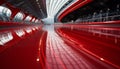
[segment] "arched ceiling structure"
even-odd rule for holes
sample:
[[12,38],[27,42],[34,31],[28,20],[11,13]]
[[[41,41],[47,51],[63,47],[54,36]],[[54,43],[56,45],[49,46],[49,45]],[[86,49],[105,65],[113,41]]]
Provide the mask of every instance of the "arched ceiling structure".
[[[77,9],[78,8],[79,8],[85,5],[86,4],[91,2],[93,0],[46,0],[46,4],[48,17],[56,17],[54,16],[58,17],[56,18],[58,21],[62,21],[60,20],[69,13]],[[62,9],[62,10],[61,11],[61,9]],[[59,12],[59,13],[58,14],[58,12]]]
[[77,19],[79,16],[86,15],[87,13],[87,16],[90,12],[92,14],[96,11],[100,11],[102,9],[106,11],[106,9],[111,8],[109,9],[113,8],[117,8],[116,7],[117,4],[119,7],[120,3],[120,0],[4,0],[8,2],[17,8],[21,9],[22,11],[26,11],[25,12],[30,14],[40,19],[48,18],[49,17],[53,17],[56,22],[61,22],[61,21],[63,22]]
[[71,12],[77,9],[78,8],[83,6],[92,1],[93,0],[5,0],[10,3],[14,6],[21,9],[21,10],[26,12],[32,15],[37,17],[38,18],[43,19],[48,17],[52,17],[54,18],[55,16],[56,21],[61,21],[61,19]]
[[6,1],[15,7],[21,9],[21,11],[23,11],[32,15],[40,19],[45,18],[47,17],[46,6],[46,0],[4,0]]
[[67,8],[60,14],[59,13],[58,20],[59,21],[61,21],[62,18],[71,12],[72,12],[77,9],[91,2],[93,0],[76,0],[76,2],[75,3],[71,5]]

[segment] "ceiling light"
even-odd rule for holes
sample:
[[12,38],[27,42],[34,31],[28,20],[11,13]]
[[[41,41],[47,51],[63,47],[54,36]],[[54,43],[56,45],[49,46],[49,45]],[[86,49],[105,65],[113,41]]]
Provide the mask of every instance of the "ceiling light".
[[35,1],[38,2],[38,0]]

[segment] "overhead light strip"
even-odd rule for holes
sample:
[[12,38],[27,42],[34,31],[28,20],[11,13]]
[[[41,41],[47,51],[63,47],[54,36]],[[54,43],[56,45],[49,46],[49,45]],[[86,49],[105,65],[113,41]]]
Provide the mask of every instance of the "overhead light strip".
[[54,9],[56,5],[57,1],[58,0],[54,0],[52,6],[51,13],[54,13]]
[[64,5],[65,4],[69,1],[67,0],[64,1],[60,3],[62,4],[59,4],[58,8],[56,10],[56,14]]
[[69,6],[68,4],[65,8],[62,8],[64,9],[60,11],[58,15],[57,13],[57,17],[61,14],[69,7],[75,3],[79,1],[77,0],[73,0],[70,4],[69,2]]

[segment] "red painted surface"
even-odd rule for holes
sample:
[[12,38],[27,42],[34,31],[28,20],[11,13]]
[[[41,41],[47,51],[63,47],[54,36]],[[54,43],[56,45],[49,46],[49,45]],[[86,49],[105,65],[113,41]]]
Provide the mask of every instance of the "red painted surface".
[[41,34],[44,32],[41,31],[39,31],[34,34],[30,36],[25,39],[24,39],[16,44],[15,44],[11,47],[7,49],[1,53],[0,54],[0,69],[41,69],[42,66],[41,66],[40,62],[36,61],[38,55],[37,52],[38,54],[39,39],[41,38]]
[[[62,24],[56,25],[58,24],[54,25],[44,25],[46,26],[38,25],[26,25],[22,25],[18,27],[12,26],[10,26],[6,28],[5,25],[1,27],[0,33],[1,32],[2,33],[7,31],[12,33],[12,35],[14,38],[13,40],[7,43],[2,46],[0,46],[0,69],[103,69],[115,69],[120,68],[120,61],[119,57],[120,49],[119,44],[120,46],[120,38],[119,40],[120,34],[120,28],[118,27],[109,26],[108,24],[104,24],[104,26],[100,24],[101,25],[95,25],[89,24],[91,25],[67,24]],[[25,34],[20,37],[16,34],[15,30],[23,30],[23,31]],[[113,31],[111,32],[100,32],[103,30],[109,31],[108,30]],[[108,35],[108,34],[112,34],[113,35]],[[56,31],[53,30],[55,29]]]
[[[101,62],[97,61],[97,59],[91,56],[84,52],[79,50],[79,51],[74,48],[71,47],[74,46],[75,46],[73,42],[72,43],[68,40],[66,44],[66,40],[65,40],[58,35],[54,30],[54,27],[53,29],[51,25],[51,28],[47,28],[48,34],[46,44],[46,60],[45,65],[46,63],[45,69],[99,69],[103,68],[105,69],[112,68]],[[48,27],[50,27],[49,25]]]
[[[1,46],[0,44],[0,69],[40,69],[42,68],[41,64],[42,63],[35,60],[37,59],[39,54],[38,55],[39,50],[38,52],[40,40],[43,42],[40,44],[44,45],[45,44],[45,40],[43,39],[46,39],[46,32],[45,32],[41,30],[41,26],[37,25],[31,25],[33,26],[27,25],[29,26],[24,25],[17,27],[13,26],[15,25],[11,26],[10,25],[7,29],[5,26],[8,26],[6,25],[2,26],[3,28],[0,29],[0,37],[3,33],[4,35],[4,32],[11,32],[13,37],[14,38],[10,41]],[[17,31],[19,30],[21,30],[25,33],[21,36],[18,36],[16,32]],[[38,57],[42,57],[41,55]],[[31,31],[31,32],[29,31],[30,29]]]
[[[0,24],[1,25],[0,28],[1,26],[0,33],[0,41],[5,45],[0,45],[0,52],[1,52],[10,47],[16,44],[23,39],[25,39],[25,38],[30,36],[31,35],[35,33],[35,31],[37,31],[41,29],[41,26],[39,26],[33,25],[33,26],[21,24],[22,25],[17,24],[15,25],[11,23],[9,23],[13,25],[11,26],[12,25],[8,25],[6,23],[3,25]],[[7,39],[10,41],[5,42],[7,41],[4,41],[4,39]],[[27,29],[31,30],[31,32],[27,32]],[[12,36],[12,40],[10,40],[9,39],[10,38],[11,35],[11,38]],[[9,34],[8,36],[9,32],[11,34],[10,37]],[[18,35],[17,33],[18,30]],[[22,35],[21,33],[22,30]],[[2,37],[3,39],[1,39]],[[19,25],[19,26],[18,27],[18,25]],[[6,27],[7,26],[7,29]],[[15,26],[16,26],[16,27],[15,28]],[[7,38],[4,38],[5,37]]]
[[[0,21],[0,27],[4,26],[5,27],[10,27],[15,26],[13,27],[17,26],[15,27],[20,26],[33,26],[34,25],[35,26],[34,24],[30,23],[32,24],[28,24],[23,22],[4,22]],[[41,24],[36,24],[36,25],[40,25]]]
[[[97,26],[93,25],[93,27],[91,23],[91,25],[71,25],[67,24],[67,25],[62,26],[58,28],[57,29],[58,33],[64,38],[67,39],[75,44],[78,44],[74,46],[75,45],[72,45],[73,47],[77,49],[77,48],[81,50],[81,48],[84,52],[85,51],[90,54],[96,57],[100,60],[116,67],[116,68],[120,68],[120,61],[119,57],[120,57],[118,54],[120,53],[120,27],[111,27],[105,26],[107,24],[104,24],[104,26],[102,25],[103,26],[99,25],[95,25]],[[105,33],[107,32],[100,32],[104,30],[105,31],[112,31],[113,33],[109,32]],[[108,35],[108,34],[112,34],[113,35]]]
[[23,22],[25,19],[29,14],[28,13],[24,13],[25,17],[24,15]]
[[1,0],[3,1],[0,1],[0,5],[4,4],[5,3],[7,2],[5,0]]
[[77,24],[82,25],[82,24],[85,25],[96,25],[99,24],[97,25],[104,24],[110,24],[108,25],[113,24],[119,24],[120,22],[120,20],[115,20],[117,21],[110,21],[98,22],[91,22],[79,23]]

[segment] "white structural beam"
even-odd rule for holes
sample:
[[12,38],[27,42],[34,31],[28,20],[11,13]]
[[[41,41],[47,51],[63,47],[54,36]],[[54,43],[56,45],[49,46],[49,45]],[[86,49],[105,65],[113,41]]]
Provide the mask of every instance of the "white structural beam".
[[65,4],[66,3],[70,0],[46,0],[47,11],[48,17],[54,17],[57,13]]
[[[48,17],[44,19],[42,19],[44,22],[49,23],[47,22],[53,23],[54,22],[54,18],[55,16],[59,11],[69,0],[46,0],[46,4],[47,12]],[[79,0],[73,0],[72,3],[69,3],[69,7],[70,6],[77,1]],[[65,8],[66,10],[66,7],[62,9],[63,12]],[[68,9],[68,4],[67,7]],[[60,11],[60,13],[61,13],[61,12]]]

